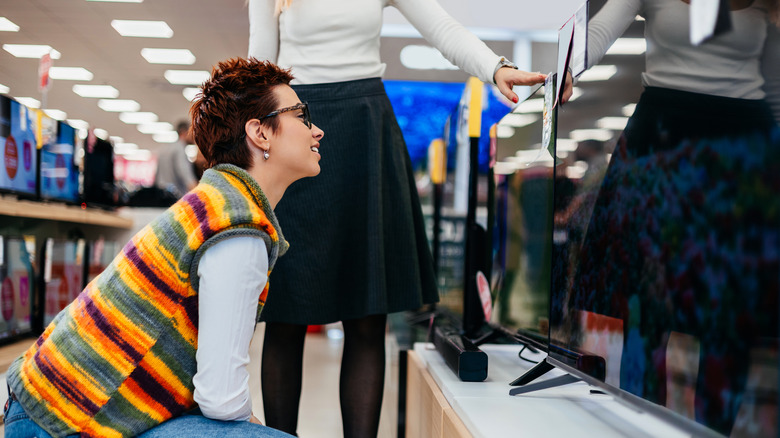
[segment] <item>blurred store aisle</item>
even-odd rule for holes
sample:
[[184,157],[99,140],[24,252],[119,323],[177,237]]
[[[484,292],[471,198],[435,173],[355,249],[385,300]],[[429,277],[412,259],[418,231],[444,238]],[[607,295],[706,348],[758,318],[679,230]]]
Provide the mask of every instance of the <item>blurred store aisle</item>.
[[[338,395],[340,362],[343,345],[343,339],[331,339],[324,331],[320,333],[311,333],[307,335],[304,359],[304,379],[298,432],[301,438],[337,438],[343,436]],[[398,370],[398,347],[394,337],[389,333],[386,337],[387,369],[385,381],[385,393],[380,423],[379,438],[392,438],[397,436]],[[253,412],[263,421],[263,414],[260,375],[260,362],[265,324],[258,324],[250,350],[250,385],[252,389]],[[15,357],[22,351],[18,346],[12,351],[7,347],[0,348],[0,360],[4,354]],[[0,388],[3,388],[0,399],[4,405],[6,397],[5,388],[5,373],[0,375]],[[0,426],[0,438],[4,437],[4,430]],[[339,323],[331,327],[341,327]]]

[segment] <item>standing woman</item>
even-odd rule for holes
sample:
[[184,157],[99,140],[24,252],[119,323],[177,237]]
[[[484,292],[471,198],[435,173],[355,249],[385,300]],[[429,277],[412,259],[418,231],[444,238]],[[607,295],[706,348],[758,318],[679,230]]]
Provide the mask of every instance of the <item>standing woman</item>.
[[312,114],[329,134],[325,139],[321,173],[315,184],[302,183],[291,186],[277,212],[291,241],[297,242],[277,268],[280,273],[273,284],[277,294],[269,300],[262,317],[266,324],[261,376],[267,424],[290,433],[296,432],[302,376],[303,346],[307,325],[342,321],[345,333],[340,385],[341,408],[345,437],[376,436],[383,393],[385,356],[384,341],[387,314],[416,308],[438,300],[433,268],[408,152],[381,80],[385,67],[378,56],[384,7],[395,6],[448,60],[485,82],[496,83],[504,96],[517,103],[512,85],[531,85],[544,81],[544,75],[520,71],[453,20],[434,0],[249,0],[250,37],[249,56],[291,68],[295,75],[294,88],[302,99],[312,104]]

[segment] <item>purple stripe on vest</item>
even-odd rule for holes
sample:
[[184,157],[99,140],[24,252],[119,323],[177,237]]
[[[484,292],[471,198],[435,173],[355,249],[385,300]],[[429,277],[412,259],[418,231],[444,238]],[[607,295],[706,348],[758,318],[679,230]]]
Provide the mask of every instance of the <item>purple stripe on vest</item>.
[[189,204],[198,220],[204,241],[211,237],[214,233],[214,230],[210,227],[208,211],[205,204],[195,192],[191,192],[183,198],[185,202]]
[[109,323],[107,319],[97,307],[91,297],[83,293],[78,299],[84,302],[84,306],[87,314],[92,320],[100,332],[113,343],[135,363],[139,362],[143,357],[143,353],[138,351],[126,341],[122,337],[117,327]]
[[138,248],[134,245],[127,245],[124,249],[124,255],[155,288],[177,304],[181,300],[182,296],[170,287],[167,283],[157,276],[153,269],[150,267],[139,253]]
[[182,305],[189,319],[193,324],[196,329],[198,326],[199,318],[198,295],[193,295],[183,299]]
[[80,390],[78,381],[69,376],[64,375],[52,364],[45,357],[41,357],[40,350],[34,354],[34,362],[46,379],[59,391],[64,394],[66,398],[78,405],[80,409],[90,416],[94,416],[99,411],[100,407],[94,403],[85,395]]
[[136,382],[139,388],[147,394],[156,402],[160,404],[174,416],[182,412],[186,407],[178,403],[172,394],[141,366],[137,366],[133,371],[128,378]]

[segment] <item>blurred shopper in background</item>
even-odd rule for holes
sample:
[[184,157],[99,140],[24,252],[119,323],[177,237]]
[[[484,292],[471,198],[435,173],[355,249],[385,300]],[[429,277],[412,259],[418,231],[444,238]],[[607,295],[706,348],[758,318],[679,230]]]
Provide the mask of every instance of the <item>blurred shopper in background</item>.
[[186,154],[186,147],[190,144],[194,143],[190,129],[190,123],[186,121],[180,121],[177,126],[178,140],[174,143],[163,146],[158,155],[157,168],[155,179],[155,186],[161,190],[168,191],[176,197],[180,197],[196,186],[197,181],[193,165],[189,160]]
[[434,271],[408,152],[381,79],[385,68],[378,55],[384,7],[395,6],[448,60],[485,82],[494,83],[509,100],[518,102],[511,86],[543,83],[545,75],[522,71],[488,47],[449,16],[435,0],[249,0],[249,56],[291,68],[296,77],[294,88],[302,100],[312,104],[312,114],[329,134],[325,139],[321,175],[315,180],[293,184],[277,211],[291,240],[297,243],[279,265],[274,287],[277,294],[269,299],[262,319],[267,322],[264,340],[261,377],[266,422],[271,426],[292,433],[296,433],[301,389],[304,341],[307,325],[343,322],[345,335],[340,384],[341,410],[345,437],[368,437],[377,435],[384,383],[386,314],[413,309],[438,301]]

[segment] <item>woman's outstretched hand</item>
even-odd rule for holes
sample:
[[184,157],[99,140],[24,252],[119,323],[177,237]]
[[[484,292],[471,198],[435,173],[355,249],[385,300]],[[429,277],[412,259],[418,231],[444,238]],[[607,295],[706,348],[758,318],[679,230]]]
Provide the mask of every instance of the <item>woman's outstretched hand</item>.
[[547,75],[539,73],[533,73],[506,67],[501,67],[495,74],[495,82],[500,92],[512,102],[517,103],[518,99],[517,94],[513,92],[512,87],[516,85],[529,86],[541,83],[545,81]]

